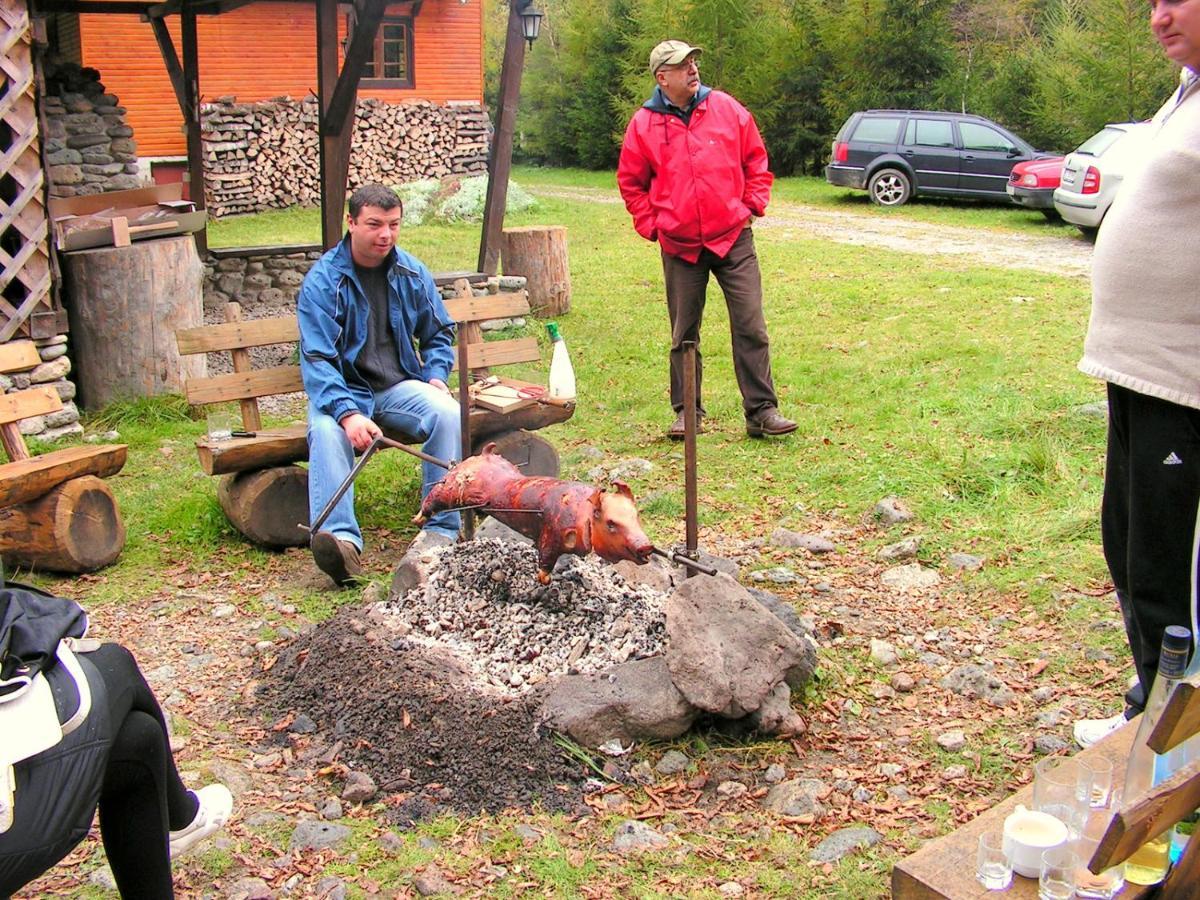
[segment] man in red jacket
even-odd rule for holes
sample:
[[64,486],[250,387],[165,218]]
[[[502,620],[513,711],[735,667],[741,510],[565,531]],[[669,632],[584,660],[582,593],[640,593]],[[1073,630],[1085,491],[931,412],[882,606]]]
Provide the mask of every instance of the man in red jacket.
[[[734,367],[742,397],[748,435],[756,437],[788,434],[796,429],[796,423],[780,415],[771,373],[768,336],[763,312],[761,276],[750,224],[752,217],[764,215],[772,181],[765,148],[752,115],[733,97],[700,84],[697,59],[702,49],[671,39],[658,44],[650,53],[650,69],[658,84],[653,94],[632,118],[626,130],[617,171],[618,186],[639,234],[661,246],[672,338],[670,357],[670,395],[677,417],[666,433],[671,439],[683,438],[683,344],[698,341],[710,272],[715,275],[724,294],[730,317]],[[698,353],[697,391],[702,372]]]

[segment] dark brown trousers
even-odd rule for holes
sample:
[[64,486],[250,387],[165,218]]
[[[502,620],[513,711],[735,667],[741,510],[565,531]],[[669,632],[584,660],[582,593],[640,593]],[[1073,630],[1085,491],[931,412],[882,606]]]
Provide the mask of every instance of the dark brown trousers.
[[702,319],[710,273],[714,274],[724,295],[730,321],[734,369],[747,417],[778,405],[771,373],[768,337],[762,302],[762,281],[751,228],[747,227],[742,232],[726,256],[721,258],[705,248],[695,264],[663,252],[663,264],[672,337],[670,356],[670,391],[672,408],[679,413],[684,403],[683,382],[684,342],[697,342],[697,404],[702,415],[701,386],[703,367],[699,346]]

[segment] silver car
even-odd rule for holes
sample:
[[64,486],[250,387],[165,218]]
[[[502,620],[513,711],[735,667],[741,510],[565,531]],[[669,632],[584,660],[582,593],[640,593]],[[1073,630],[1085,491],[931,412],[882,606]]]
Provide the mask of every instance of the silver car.
[[1064,220],[1076,225],[1087,235],[1092,236],[1099,227],[1127,173],[1145,157],[1151,131],[1150,123],[1130,123],[1108,124],[1065,158],[1060,185],[1053,193],[1054,206]]

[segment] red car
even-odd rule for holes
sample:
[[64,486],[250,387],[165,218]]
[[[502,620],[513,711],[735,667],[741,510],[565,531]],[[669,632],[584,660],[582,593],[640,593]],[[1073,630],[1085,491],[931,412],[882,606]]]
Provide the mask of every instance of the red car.
[[1006,188],[1007,192],[1014,203],[1032,209],[1039,209],[1049,218],[1057,218],[1053,197],[1055,189],[1059,187],[1065,157],[1056,156],[1047,158],[1035,159],[1016,164],[1012,170]]

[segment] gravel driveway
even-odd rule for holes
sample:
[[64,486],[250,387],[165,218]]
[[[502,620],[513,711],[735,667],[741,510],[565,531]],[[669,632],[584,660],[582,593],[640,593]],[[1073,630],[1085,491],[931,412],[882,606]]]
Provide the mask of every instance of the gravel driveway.
[[[1036,236],[1012,232],[919,222],[884,213],[846,212],[801,204],[773,201],[766,216],[754,224],[757,229],[783,230],[785,236],[822,237],[836,242],[925,255],[931,253],[962,257],[981,265],[1030,270],[1068,277],[1087,277],[1091,272],[1092,245],[1079,236]],[[582,187],[532,188],[533,195],[606,203],[622,203],[616,191]]]

